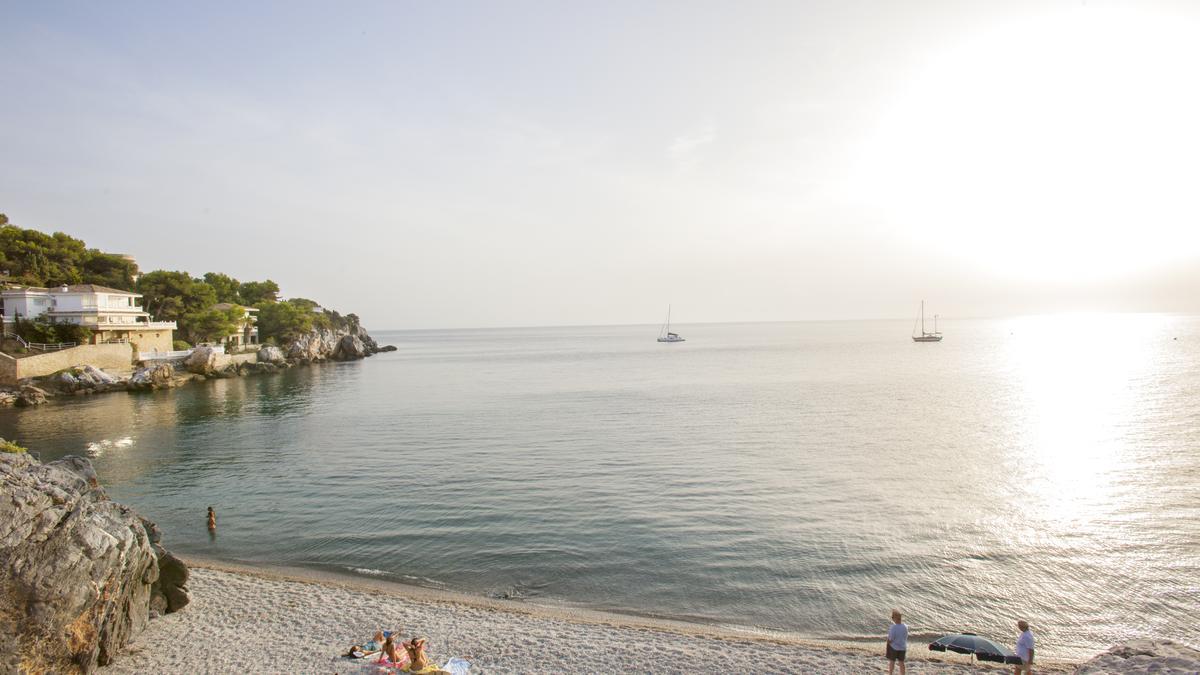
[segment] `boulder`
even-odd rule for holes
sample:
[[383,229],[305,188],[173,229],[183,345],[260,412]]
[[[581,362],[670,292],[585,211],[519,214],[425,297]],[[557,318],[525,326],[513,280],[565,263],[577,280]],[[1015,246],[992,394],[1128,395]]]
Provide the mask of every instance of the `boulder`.
[[397,347],[393,345],[385,345],[378,348],[377,352],[393,352],[397,350]]
[[279,347],[272,345],[265,345],[259,348],[257,355],[257,361],[260,363],[266,363],[277,364],[286,360],[286,356]]
[[65,370],[54,375],[49,378],[49,384],[60,391],[66,393],[71,393],[82,387],[74,375],[69,370]]
[[347,360],[360,359],[366,357],[369,353],[365,344],[358,336],[348,334],[341,337],[331,357],[336,360]]
[[173,366],[167,363],[161,363],[156,365],[149,366],[136,370],[128,381],[128,388],[136,390],[145,390],[162,389],[171,387],[174,379],[175,372]]
[[24,385],[20,389],[15,401],[15,405],[21,407],[30,407],[43,404],[47,401],[48,392],[38,387],[31,385]]
[[49,386],[63,393],[76,393],[96,391],[104,391],[120,382],[119,379],[91,365],[85,365],[61,371],[49,377],[45,380]]
[[6,407],[15,405],[19,395],[15,392],[9,391],[0,391],[0,406]]
[[116,384],[120,382],[118,378],[91,365],[85,365],[75,370],[76,381],[89,388],[99,389]]
[[218,354],[213,347],[206,345],[196,346],[190,355],[184,361],[184,368],[189,372],[202,375],[210,375],[216,369],[217,358]]
[[[127,507],[109,500],[87,458],[68,457],[44,465],[27,454],[0,453],[0,672],[89,672],[107,663],[146,626],[153,603],[169,613],[187,604],[186,573],[178,568],[179,562],[151,540],[151,531],[155,529]],[[163,581],[161,569],[170,569],[169,580]]]
[[1200,650],[1195,649],[1169,640],[1158,640],[1140,639],[1120,644],[1082,664],[1074,671],[1078,675],[1112,675],[1128,673],[1193,673],[1200,672]]

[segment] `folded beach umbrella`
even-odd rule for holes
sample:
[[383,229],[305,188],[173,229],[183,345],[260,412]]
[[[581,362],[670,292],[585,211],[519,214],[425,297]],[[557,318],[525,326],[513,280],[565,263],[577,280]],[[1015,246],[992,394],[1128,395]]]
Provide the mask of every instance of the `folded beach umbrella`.
[[935,651],[950,651],[962,654],[972,654],[977,660],[1001,663],[1019,664],[1020,660],[1014,652],[986,638],[970,633],[962,633],[943,636],[929,645],[929,649]]

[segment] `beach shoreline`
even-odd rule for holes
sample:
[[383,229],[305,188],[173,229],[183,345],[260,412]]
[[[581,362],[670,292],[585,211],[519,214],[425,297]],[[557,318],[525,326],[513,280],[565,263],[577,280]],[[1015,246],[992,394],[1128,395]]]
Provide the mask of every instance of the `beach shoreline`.
[[[878,645],[810,639],[755,630],[477,596],[343,573],[284,566],[230,562],[184,555],[192,573],[193,604],[181,612],[155,619],[108,672],[178,671],[227,671],[250,668],[265,672],[356,672],[364,663],[336,658],[353,642],[362,640],[377,627],[430,636],[433,654],[440,663],[455,655],[472,661],[472,672],[609,672],[619,670],[667,672],[719,672],[741,669],[733,663],[744,663],[764,672],[857,672],[887,668]],[[972,664],[967,656],[927,652],[916,643],[908,658],[924,672],[974,673],[985,664]],[[1047,660],[1040,665],[1043,672],[1072,672],[1075,662]],[[162,649],[173,644],[189,645],[182,651]],[[1008,671],[997,664],[995,672]]]

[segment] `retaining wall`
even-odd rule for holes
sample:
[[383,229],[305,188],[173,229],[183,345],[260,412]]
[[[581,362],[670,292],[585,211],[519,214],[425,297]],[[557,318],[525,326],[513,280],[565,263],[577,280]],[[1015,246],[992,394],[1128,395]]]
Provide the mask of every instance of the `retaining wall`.
[[6,354],[0,354],[0,384],[15,385],[20,379],[45,376],[71,367],[91,365],[114,374],[129,374],[132,370],[133,349],[130,344],[101,344],[97,345],[84,345],[52,352],[19,358],[14,358]]

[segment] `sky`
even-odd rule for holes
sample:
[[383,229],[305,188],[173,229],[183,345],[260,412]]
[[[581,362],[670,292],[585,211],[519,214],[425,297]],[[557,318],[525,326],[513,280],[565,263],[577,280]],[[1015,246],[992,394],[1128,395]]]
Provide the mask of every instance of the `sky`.
[[614,2],[98,3],[0,3],[0,31],[7,55],[0,63],[0,210],[19,226],[65,231],[102,250],[134,254],[143,270],[222,271],[244,280],[272,278],[285,294],[360,315],[371,329],[659,323],[671,303],[676,323],[913,317],[921,299],[945,318],[1073,311],[1200,312],[1200,86],[1200,4],[1184,2]]

